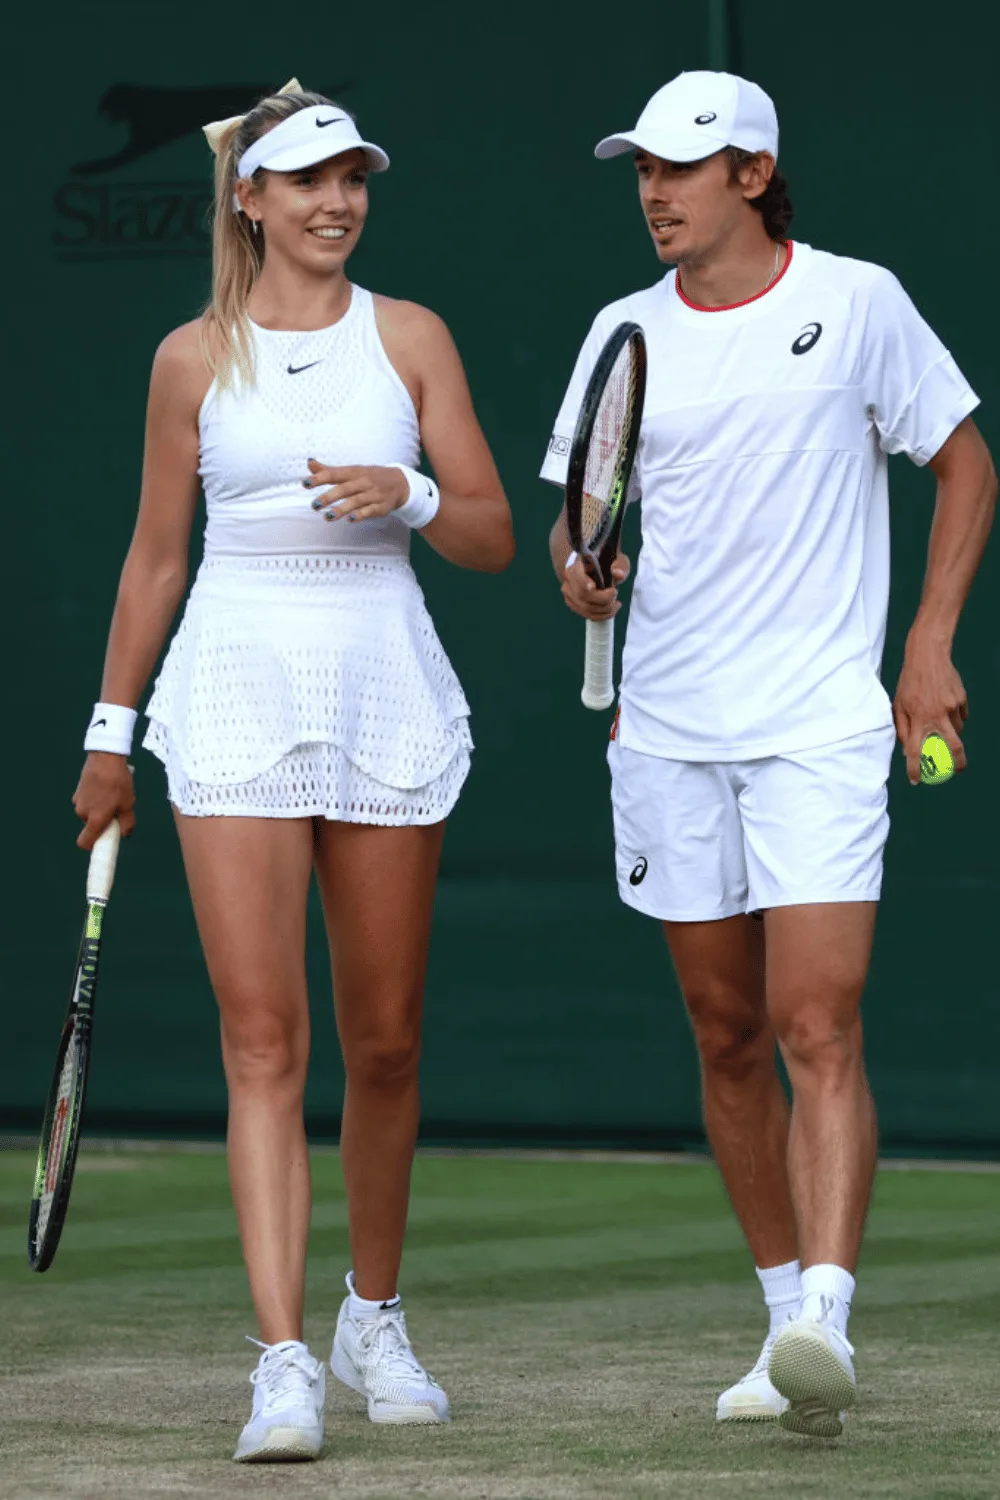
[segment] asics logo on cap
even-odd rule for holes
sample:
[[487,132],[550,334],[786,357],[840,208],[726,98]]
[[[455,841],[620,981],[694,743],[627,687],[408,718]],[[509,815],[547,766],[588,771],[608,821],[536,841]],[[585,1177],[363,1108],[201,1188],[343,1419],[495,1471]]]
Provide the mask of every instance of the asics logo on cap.
[[818,322],[813,322],[806,325],[791,346],[792,355],[802,355],[812,349],[818,341],[822,333],[822,324]]
[[706,125],[714,122],[717,118],[716,112],[707,112],[701,114],[695,118],[695,123],[699,125]]

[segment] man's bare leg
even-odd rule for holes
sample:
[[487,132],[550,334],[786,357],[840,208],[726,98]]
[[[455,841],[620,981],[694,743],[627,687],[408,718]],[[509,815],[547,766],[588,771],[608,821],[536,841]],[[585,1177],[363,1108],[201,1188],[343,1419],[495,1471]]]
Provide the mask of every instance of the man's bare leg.
[[863,1064],[860,1002],[870,957],[876,907],[871,901],[774,908],[766,915],[768,1009],[794,1089],[789,1171],[803,1264],[801,1317],[779,1333],[767,1366],[772,1385],[791,1403],[778,1418],[783,1426],[802,1435],[829,1438],[841,1433],[841,1412],[854,1401],[855,1379],[847,1330],[856,1267],[874,1173],[877,1147],[875,1112]]
[[876,906],[872,901],[775,908],[766,913],[768,1011],[793,1087],[793,1105],[789,1149],[789,1173],[803,1267],[826,1262],[853,1272],[856,1268],[876,1163],[877,1144],[875,1111],[864,1068],[860,1004],[871,952]]
[[779,1417],[786,1405],[768,1378],[767,1365],[773,1340],[789,1318],[798,1317],[801,1293],[794,1214],[787,1175],[789,1108],[776,1068],[776,1042],[766,1011],[763,926],[748,916],[698,923],[663,923],[694,1030],[701,1065],[704,1120],[716,1160],[755,1261],[770,1316],[768,1338],[754,1367],[719,1396],[716,1412],[719,1421],[760,1421]]
[[796,1224],[788,1178],[789,1107],[777,1072],[775,1035],[766,1011],[763,924],[747,916],[738,916],[717,921],[693,923],[664,922],[663,926],[694,1031],[701,1066],[704,1120],[710,1144],[738,1219],[758,1267],[771,1267],[795,1260],[798,1255]]

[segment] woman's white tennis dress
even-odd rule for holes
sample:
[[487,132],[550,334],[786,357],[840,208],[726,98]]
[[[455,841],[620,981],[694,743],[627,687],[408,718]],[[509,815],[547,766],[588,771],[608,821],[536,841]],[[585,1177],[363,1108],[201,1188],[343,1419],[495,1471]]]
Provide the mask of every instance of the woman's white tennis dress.
[[444,818],[455,804],[469,768],[468,703],[437,636],[409,561],[410,529],[394,515],[368,522],[329,521],[310,507],[314,492],[303,488],[309,457],[330,465],[419,464],[420,440],[414,404],[381,345],[370,293],[354,286],[348,313],[333,327],[309,332],[274,332],[254,326],[256,385],[236,392],[210,388],[200,411],[200,474],[207,504],[204,559],[147,710],[150,723],[144,743],[166,766],[170,799],[185,815],[308,816],[389,826],[432,823]]

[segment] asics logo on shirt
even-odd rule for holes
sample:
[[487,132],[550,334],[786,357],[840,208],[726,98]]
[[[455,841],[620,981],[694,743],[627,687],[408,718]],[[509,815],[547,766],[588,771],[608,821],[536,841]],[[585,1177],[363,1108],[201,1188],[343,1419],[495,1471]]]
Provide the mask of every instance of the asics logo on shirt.
[[648,860],[644,857],[640,857],[629,875],[629,883],[634,887],[639,885],[645,877],[648,869]]
[[287,368],[287,373],[290,375],[294,375],[313,367],[323,361],[317,360],[302,366],[294,367],[290,364]]
[[695,123],[699,125],[706,125],[713,122],[718,118],[715,112],[706,112],[695,118]]
[[813,322],[806,325],[792,344],[791,351],[793,355],[803,355],[813,348],[818,341],[822,333],[822,324],[818,322]]

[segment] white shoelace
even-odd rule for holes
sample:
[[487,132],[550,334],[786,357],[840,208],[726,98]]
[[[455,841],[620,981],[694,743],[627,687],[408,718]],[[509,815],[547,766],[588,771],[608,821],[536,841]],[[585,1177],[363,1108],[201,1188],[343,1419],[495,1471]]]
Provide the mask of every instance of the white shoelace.
[[762,1375],[767,1374],[770,1357],[776,1340],[781,1329],[779,1328],[770,1332],[765,1340],[757,1360],[752,1369],[740,1379],[739,1384],[745,1383]]
[[382,1378],[424,1383],[430,1378],[420,1365],[412,1349],[406,1330],[405,1316],[400,1310],[380,1311],[376,1317],[355,1320],[358,1327],[358,1350],[366,1366],[378,1366]]
[[317,1382],[317,1362],[297,1350],[272,1346],[248,1336],[249,1341],[266,1352],[249,1378],[252,1385],[264,1387],[267,1405],[273,1410],[298,1405],[302,1400],[302,1383],[304,1378],[310,1392]]
[[845,1334],[831,1318],[835,1305],[835,1299],[820,1293],[820,1315],[819,1322],[846,1351],[849,1356],[853,1357],[855,1351]]

